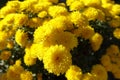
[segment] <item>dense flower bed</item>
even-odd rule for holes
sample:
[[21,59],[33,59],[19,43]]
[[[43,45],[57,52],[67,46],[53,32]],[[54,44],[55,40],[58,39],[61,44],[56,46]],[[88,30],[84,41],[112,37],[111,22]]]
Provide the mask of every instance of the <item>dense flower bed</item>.
[[19,0],[10,0],[12,1],[7,1],[6,5],[0,9],[0,73],[2,73],[0,80],[115,80],[120,79],[120,4],[119,0],[61,0]]

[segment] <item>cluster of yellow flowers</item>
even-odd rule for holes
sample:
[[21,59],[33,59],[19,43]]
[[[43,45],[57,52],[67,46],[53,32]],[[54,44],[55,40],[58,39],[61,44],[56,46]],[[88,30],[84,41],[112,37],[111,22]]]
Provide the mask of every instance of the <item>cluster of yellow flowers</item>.
[[[113,0],[66,0],[66,3],[59,3],[59,0],[28,0],[20,1],[14,0],[12,1],[8,1],[8,3],[4,7],[0,9],[0,59],[3,60],[9,60],[12,55],[14,53],[10,52],[16,47],[14,47],[16,44],[20,46],[24,51],[25,53],[23,58],[22,58],[26,66],[31,66],[35,64],[36,64],[37,59],[38,59],[43,62],[44,66],[45,69],[50,73],[52,73],[58,76],[62,75],[60,74],[65,74],[65,77],[69,80],[107,80],[108,76],[106,71],[111,71],[114,75],[115,77],[120,79],[120,63],[119,61],[120,57],[120,53],[118,47],[119,46],[114,45],[114,44],[107,49],[106,53],[101,59],[101,61],[102,65],[98,64],[94,65],[92,68],[91,72],[86,73],[82,73],[82,70],[77,65],[73,65],[72,62],[72,55],[70,51],[77,47],[79,42],[78,41],[78,37],[80,37],[86,40],[89,40],[92,48],[94,52],[98,51],[100,48],[104,38],[103,37],[100,33],[96,32],[93,27],[89,24],[89,21],[94,20],[92,21],[99,20],[104,22],[108,22],[109,25],[115,29],[113,33],[114,37],[115,37],[120,40],[120,28],[119,30],[120,24],[120,5],[115,3]],[[21,66],[21,61],[19,60],[14,62],[16,63],[14,64],[9,66],[7,72],[2,75],[2,79],[0,80],[32,80],[33,76],[32,72],[30,72],[24,69],[25,68]],[[42,76],[38,74],[38,80],[42,80]],[[32,29],[34,31],[29,31]]]
[[120,79],[120,61],[119,63],[120,57],[120,51],[118,46],[116,45],[111,45],[108,49],[107,47],[106,54],[102,56],[101,61],[102,65],[107,69],[105,70],[112,72],[115,77],[119,79]]
[[6,73],[2,74],[2,77],[0,79],[3,80],[32,80],[33,79],[32,74],[32,72],[24,70],[24,69],[21,65],[21,61],[19,60],[17,60],[14,65],[9,66],[9,67]]
[[70,67],[67,71],[65,75],[67,79],[68,80],[107,80],[108,76],[107,78],[107,73],[105,69],[102,65],[98,64],[97,64],[93,66],[91,72],[85,73],[83,75],[82,71],[78,66],[74,65],[70,66]]

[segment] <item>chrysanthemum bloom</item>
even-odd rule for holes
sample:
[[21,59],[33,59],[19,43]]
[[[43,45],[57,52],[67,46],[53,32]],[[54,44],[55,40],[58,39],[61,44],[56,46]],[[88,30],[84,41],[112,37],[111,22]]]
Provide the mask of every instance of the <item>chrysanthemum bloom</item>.
[[49,46],[58,44],[59,45],[63,45],[69,50],[74,49],[72,48],[77,47],[78,43],[78,41],[74,34],[73,34],[70,32],[65,31],[64,33],[64,31],[60,31],[53,27],[47,26],[41,26],[43,27],[39,27],[39,28],[35,30],[34,35],[34,43],[42,43],[44,46],[49,47]]
[[26,25],[30,27],[31,28],[38,28],[36,27],[41,26],[43,21],[41,20],[43,19],[38,18],[34,17],[36,18],[32,18],[27,21]]
[[118,46],[113,44],[114,45],[111,45],[107,48],[106,53],[108,55],[111,57],[114,56],[118,56],[118,55],[120,51]]
[[40,18],[44,18],[48,15],[47,11],[42,11],[38,13],[38,17]]
[[51,7],[52,3],[51,2],[47,2],[43,0],[41,1],[39,0],[39,2],[37,4],[33,5],[33,9],[34,7],[33,11],[35,11],[32,13],[38,13],[42,11],[47,11],[50,5]]
[[58,16],[55,18],[50,20],[47,24],[50,28],[50,26],[56,28],[60,31],[63,30],[63,31],[67,30],[65,31],[69,31],[73,29],[74,29],[73,24],[68,16]]
[[112,67],[110,66],[112,65],[110,57],[107,55],[103,55],[101,58],[101,63],[105,68],[107,71],[111,71]]
[[12,66],[9,66],[9,67],[6,74],[7,74],[7,80],[20,80],[20,75],[24,70],[24,68],[20,65],[16,65],[16,64]]
[[[13,24],[15,15],[16,15],[16,13],[12,13],[7,15],[6,16],[1,22],[3,21],[3,23],[1,24],[0,25],[4,24]],[[7,25],[7,27],[8,27],[8,26]],[[11,27],[12,27],[12,26],[11,25]]]
[[7,44],[7,48],[12,49],[14,46],[14,42],[12,41],[8,41]]
[[7,80],[7,74],[6,73],[2,73],[0,76],[0,80]]
[[0,59],[4,60],[8,60],[9,59],[11,55],[11,51],[2,51],[0,55]]
[[81,80],[82,76],[82,72],[80,68],[77,66],[74,65],[70,66],[70,67],[66,72],[65,76],[67,79],[68,80]]
[[101,0],[102,2],[102,4],[110,3],[114,3],[114,1],[110,0]]
[[14,24],[16,27],[20,27],[24,25],[28,20],[28,16],[24,14],[16,14],[14,18]]
[[65,73],[69,67],[72,63],[72,58],[71,60],[72,57],[69,51],[67,51],[67,50],[64,46],[60,45],[54,45],[56,46],[51,46],[48,50],[44,55],[43,61],[44,65],[44,68],[48,70],[47,71],[50,73],[53,73],[58,76],[61,74]]
[[70,11],[78,10],[82,11],[85,6],[83,2],[77,0],[73,2],[70,6]]
[[120,39],[120,29],[118,28],[116,28],[113,33],[114,37],[117,37],[115,38]]
[[109,21],[109,25],[114,28],[116,28],[120,26],[120,17],[119,16],[115,16],[112,20]]
[[59,16],[62,15],[67,15],[68,13],[67,9],[65,7],[57,5],[58,6],[53,5],[55,6],[50,6],[48,10],[49,15],[53,17]]
[[93,66],[91,72],[96,78],[98,80],[108,80],[108,75],[106,69],[102,66],[103,65],[97,64]]
[[26,33],[22,30],[18,29],[16,32],[15,36],[15,40],[19,46],[20,44],[21,47],[25,47],[27,45],[28,39],[27,41],[28,37],[27,33]]
[[8,33],[7,33],[4,31],[0,30],[0,42],[3,41],[5,41],[9,38]]
[[87,26],[89,23],[87,17],[83,15],[83,14],[78,11],[75,11],[70,14],[70,19],[76,26],[77,27]]
[[11,13],[15,13],[17,10],[18,9],[14,7],[7,5],[9,6],[5,6],[0,9],[0,18],[5,18],[6,16],[7,15]]
[[31,51],[29,47],[26,47],[25,49],[24,62],[27,66],[30,66],[35,64],[36,62],[36,57],[35,56],[31,54]]
[[[7,43],[7,39],[9,38],[7,33],[4,31],[0,31],[0,50],[4,49],[6,47]],[[1,24],[0,27],[1,29]]]
[[58,3],[59,0],[40,0],[38,1],[45,2],[43,1],[47,2]]
[[36,58],[33,57],[28,54],[25,54],[24,57],[24,63],[28,66],[34,65],[36,62]]
[[120,79],[120,69],[117,69],[119,70],[115,73],[113,73],[114,77],[118,79]]
[[84,1],[83,2],[85,5],[86,6],[99,7],[97,8],[101,7],[102,2],[100,1],[102,0],[82,0],[80,1]]
[[91,26],[88,26],[84,27],[81,31],[81,37],[85,39],[88,39],[92,37],[95,33],[94,28],[91,27]]
[[19,12],[23,12],[25,10],[26,12],[30,11],[28,12],[33,12],[33,8],[34,10],[33,5],[34,5],[39,1],[37,0],[24,0],[26,1],[22,1],[20,4]]
[[119,69],[120,66],[116,64],[112,64],[111,68],[112,67],[111,73],[112,72],[114,76],[114,77],[119,79],[120,78],[119,74],[120,76],[120,67]]
[[23,71],[20,75],[20,79],[23,80],[33,80],[32,72],[28,71]]
[[112,7],[110,12],[114,15],[119,15],[120,13],[120,4],[114,4]]
[[31,45],[30,52],[33,58],[34,56],[36,59],[36,57],[40,60],[42,60],[44,56],[44,52],[45,54],[46,52],[48,48],[49,47],[44,47],[43,45],[38,43],[39,44],[34,44],[34,43]]
[[68,6],[69,6],[75,1],[77,0],[66,0],[67,7]]
[[103,37],[98,33],[96,33],[90,38],[90,42],[93,49],[95,51],[99,50],[99,48],[100,48],[103,41]]
[[98,16],[99,18],[99,14],[98,9],[97,9],[93,7],[89,7],[87,8],[83,11],[83,15],[84,15],[88,18],[89,22],[91,20],[96,20],[97,18]]
[[83,73],[82,80],[97,80],[95,76],[90,73],[85,73],[84,75]]

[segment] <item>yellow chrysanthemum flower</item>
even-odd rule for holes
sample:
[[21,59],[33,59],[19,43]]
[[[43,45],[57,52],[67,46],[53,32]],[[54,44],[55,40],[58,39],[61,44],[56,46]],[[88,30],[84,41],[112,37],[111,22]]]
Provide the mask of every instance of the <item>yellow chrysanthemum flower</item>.
[[109,11],[109,13],[111,9],[114,4],[112,3],[103,3],[102,6],[104,9]]
[[108,80],[108,76],[107,72],[103,66],[99,64],[94,65],[92,68],[92,72],[91,70],[92,75],[94,75],[97,79],[98,80]]
[[7,79],[10,80],[20,80],[20,75],[24,70],[24,68],[20,65],[12,65],[14,66],[10,66],[8,69],[6,75],[7,73]]
[[16,1],[18,0],[14,1],[16,0],[12,1],[8,1],[6,5],[9,6],[19,9],[20,5],[20,1]]
[[76,0],[66,0],[67,7],[68,6],[70,6],[74,1],[78,1]]
[[88,21],[87,17],[83,15],[83,14],[78,11],[75,11],[71,13],[70,16],[70,20],[77,26],[84,26],[88,25]]
[[85,15],[88,19],[89,20],[96,20],[99,15],[98,16],[99,13],[97,9],[93,7],[89,7],[85,9],[83,13],[83,15]]
[[48,9],[48,14],[53,17],[59,16],[62,15],[67,15],[68,13],[67,9],[65,7],[57,5],[56,6],[54,5],[55,6],[50,6]]
[[102,4],[109,3],[114,3],[114,1],[112,0],[101,0],[102,2]]
[[6,7],[2,7],[0,10],[0,18],[5,18],[6,16],[7,15],[11,13],[15,13],[17,9],[17,8],[10,6],[4,6]]
[[4,31],[0,31],[0,50],[4,49],[5,47],[6,49],[7,44],[7,40],[9,37],[9,35]]
[[90,42],[93,49],[95,51],[99,50],[99,48],[100,48],[103,41],[103,37],[100,35],[102,34],[96,33],[90,38]]
[[58,3],[59,0],[38,0],[41,2],[47,2]]
[[58,3],[59,6],[61,6],[65,7],[66,5],[66,3]]
[[120,70],[118,65],[116,64],[112,64],[112,70],[111,71],[115,77],[116,78],[120,79],[118,78],[120,78],[119,73],[120,75]]
[[34,43],[31,45],[30,52],[33,57],[36,57],[40,60],[42,60],[44,56],[44,55],[46,52],[48,48],[43,46],[44,45],[37,43],[39,44],[34,44]]
[[87,39],[91,38],[94,34],[95,33],[94,28],[91,27],[91,26],[87,26],[83,28],[81,33],[81,37]]
[[113,74],[116,79],[120,79],[120,69],[115,73],[113,73]]
[[79,10],[81,10],[86,6],[82,3],[84,2],[78,1],[74,1],[70,6],[70,11]]
[[113,33],[114,37],[117,37],[115,38],[120,39],[120,29],[118,28],[116,28]]
[[46,11],[42,11],[38,13],[38,17],[43,18],[45,18],[46,17],[48,13]]
[[27,25],[31,28],[36,28],[42,25],[43,22],[42,19],[35,17],[30,19],[29,19],[27,23],[25,24]]
[[111,64],[111,60],[109,56],[105,54],[105,56],[104,54],[101,58],[101,62],[103,66],[109,66]]
[[120,17],[118,16],[114,18],[108,22],[111,27],[115,28],[120,27]]
[[112,69],[111,65],[112,67],[112,65],[110,57],[107,55],[103,55],[101,58],[101,62],[103,66],[104,66],[107,71],[111,71]]
[[32,54],[31,55],[31,51],[30,47],[26,47],[25,49],[24,62],[27,66],[30,66],[35,64],[36,62],[36,56]]
[[49,46],[58,44],[59,45],[63,45],[69,50],[74,49],[72,48],[77,47],[78,43],[77,39],[74,34],[71,33],[66,31],[67,32],[60,31],[56,29],[52,28],[54,27],[49,27],[52,29],[48,29],[50,28],[48,27],[41,26],[43,27],[39,27],[39,28],[35,30],[34,37],[34,42],[37,43],[42,43],[44,46],[49,47]]
[[7,34],[5,31],[0,31],[0,41],[6,41],[7,38],[9,38],[8,32]]
[[24,63],[28,66],[30,66],[36,64],[36,58],[33,57],[28,54],[25,54],[24,57]]
[[110,12],[114,15],[119,15],[120,13],[120,4],[114,4],[112,7],[111,11]]
[[38,27],[35,31],[33,35],[34,37],[34,43],[39,43],[45,40],[46,40],[46,39],[53,31],[53,29],[49,29],[49,27],[39,26],[41,27]]
[[52,4],[53,3],[44,1],[42,2],[40,1],[36,4],[32,6],[34,7],[33,10],[34,12],[32,13],[39,13],[41,11],[47,11],[48,9]]
[[28,71],[23,71],[20,75],[20,79],[23,80],[33,80],[32,72]]
[[15,65],[18,66],[20,66],[22,62],[21,61],[20,59],[19,59],[15,61]]
[[[24,0],[26,1],[22,1],[20,4],[19,12],[21,12],[25,10],[28,11],[33,12],[34,8],[33,5],[37,4],[38,0]],[[26,6],[26,4],[27,4],[27,5]]]
[[7,48],[12,49],[14,46],[14,42],[12,41],[8,41],[7,44]]
[[18,44],[22,47],[25,47],[27,45],[28,39],[27,41],[28,37],[27,33],[26,33],[22,30],[18,29],[16,32],[15,36],[15,40],[17,43]]
[[22,25],[26,24],[26,23],[28,20],[28,16],[24,14],[16,14],[14,18],[14,25],[17,27],[21,27]]
[[3,20],[3,24],[13,24],[14,22],[14,18],[16,14],[17,13],[13,13],[6,15],[6,16]]
[[90,73],[85,73],[84,75],[83,73],[82,80],[97,80],[95,76]]
[[113,74],[119,71],[119,66],[116,64],[112,64],[112,70],[111,71]]
[[73,24],[69,18],[70,17],[64,16],[58,16],[55,18],[50,20],[47,24],[49,26],[56,28],[61,31],[68,30],[69,31],[73,29],[73,27],[74,29]]
[[120,51],[118,46],[113,44],[109,46],[106,51],[106,54],[110,56],[110,57],[118,55],[118,54]]
[[[11,23],[9,24],[9,21],[7,21],[6,19],[3,19],[2,21],[0,21],[0,36],[1,36],[1,39],[7,40],[6,39],[10,38],[12,36],[14,35],[14,32],[15,32],[14,29],[13,29],[14,27],[13,27],[13,24],[12,24]],[[8,18],[8,17],[7,17]],[[5,20],[6,20],[6,21]]]
[[82,72],[80,68],[78,66],[74,65],[70,66],[70,67],[66,72],[65,76],[67,79],[68,80],[81,80],[82,76]]
[[9,59],[11,55],[11,51],[2,51],[0,55],[0,59],[4,60],[8,60]]
[[6,73],[2,73],[0,76],[0,80],[7,80],[7,74]]
[[97,19],[100,20],[105,21],[106,15],[104,11],[100,9],[97,9],[98,13]]
[[102,6],[100,5],[102,4],[101,0],[80,0],[87,6],[98,7],[98,8]]
[[6,41],[0,41],[0,50],[5,49],[7,45]]
[[56,46],[51,46],[44,55],[43,61],[44,65],[44,68],[48,70],[47,71],[50,73],[53,73],[58,76],[61,74],[64,74],[72,63],[72,61],[71,57],[72,57],[69,51],[67,51],[67,50],[64,46],[60,45],[54,45]]

